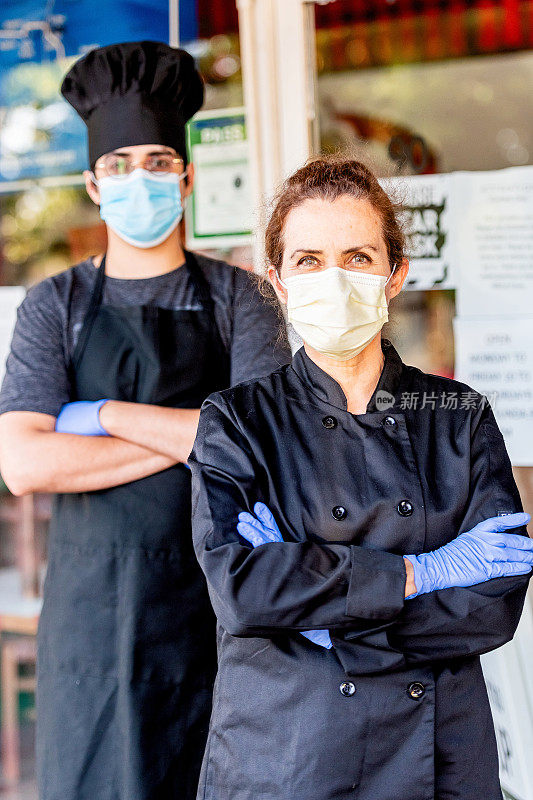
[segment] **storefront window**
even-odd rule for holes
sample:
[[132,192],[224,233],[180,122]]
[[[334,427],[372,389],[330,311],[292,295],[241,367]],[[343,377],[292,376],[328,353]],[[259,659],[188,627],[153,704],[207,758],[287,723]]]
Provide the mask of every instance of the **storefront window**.
[[[533,163],[533,136],[529,122],[533,106],[529,88],[533,74],[533,55],[527,48],[529,3],[409,3],[398,0],[386,3],[358,3],[353,0],[338,0],[333,4],[316,7],[318,80],[321,148],[325,151],[343,151],[363,159],[383,177],[451,172],[458,170],[488,170]],[[454,291],[404,292],[396,302],[388,332],[401,342],[407,359],[430,371],[452,376],[454,362],[452,320],[454,313]]]

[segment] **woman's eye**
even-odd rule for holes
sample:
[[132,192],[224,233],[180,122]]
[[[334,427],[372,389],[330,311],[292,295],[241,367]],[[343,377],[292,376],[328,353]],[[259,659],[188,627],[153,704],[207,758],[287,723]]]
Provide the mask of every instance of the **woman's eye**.
[[357,263],[369,263],[370,259],[366,254],[362,253],[357,253],[352,256],[351,261]]
[[298,265],[311,266],[316,264],[317,262],[316,258],[315,258],[311,256],[305,256],[298,261]]

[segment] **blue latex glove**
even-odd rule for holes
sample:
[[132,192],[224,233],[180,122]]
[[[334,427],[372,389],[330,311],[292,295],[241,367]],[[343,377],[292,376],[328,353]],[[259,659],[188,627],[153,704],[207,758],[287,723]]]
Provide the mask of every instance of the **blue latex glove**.
[[65,404],[61,409],[56,419],[55,430],[59,432],[70,433],[89,436],[109,436],[108,432],[102,426],[99,419],[99,409],[107,402],[107,398],[96,401],[76,401]]
[[440,589],[455,587],[466,587],[481,583],[493,578],[526,574],[531,571],[533,564],[533,540],[518,534],[506,533],[509,528],[525,525],[530,520],[530,514],[520,512],[502,516],[489,518],[479,523],[471,530],[463,533],[447,544],[431,552],[404,556],[413,564],[416,593],[409,595],[408,599]]
[[[274,542],[282,542],[283,538],[271,511],[264,503],[258,502],[254,506],[255,517],[247,512],[240,512],[238,516],[239,521],[237,525],[238,533],[255,547],[264,544]],[[333,645],[328,630],[313,630],[299,632],[314,643],[329,650]]]

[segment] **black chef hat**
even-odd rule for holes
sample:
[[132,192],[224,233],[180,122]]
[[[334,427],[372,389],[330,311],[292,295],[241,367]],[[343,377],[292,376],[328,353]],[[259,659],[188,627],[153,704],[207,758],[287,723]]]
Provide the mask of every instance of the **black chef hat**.
[[89,160],[92,170],[99,156],[121,147],[153,143],[173,147],[186,161],[185,124],[202,105],[204,97],[204,84],[191,55],[183,49],[173,48],[162,42],[148,40],[114,44],[94,49],[76,62],[63,79],[61,93],[87,124],[89,145]]

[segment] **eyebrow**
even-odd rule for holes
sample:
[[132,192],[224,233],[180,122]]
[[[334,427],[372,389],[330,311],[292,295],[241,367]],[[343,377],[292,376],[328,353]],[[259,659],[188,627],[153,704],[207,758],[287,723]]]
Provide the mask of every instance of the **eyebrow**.
[[[353,252],[357,252],[366,249],[370,249],[374,251],[374,252],[378,252],[378,248],[370,244],[362,244],[364,245],[354,246],[342,251],[342,255],[347,255]],[[321,250],[307,249],[303,248],[299,248],[292,253],[290,257],[292,258],[298,253],[303,253],[315,255],[319,255],[324,252]]]
[[[163,154],[173,154],[170,149],[159,149],[145,154],[149,156]],[[118,156],[130,156],[133,154],[126,152],[117,150],[111,153]]]

